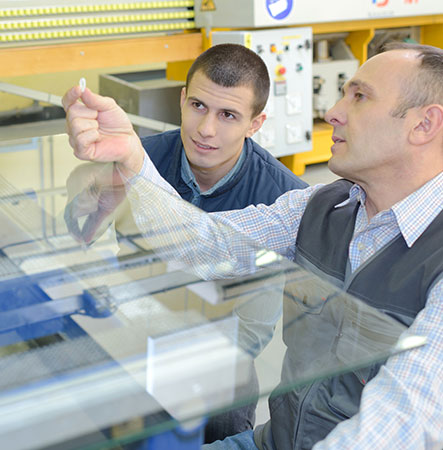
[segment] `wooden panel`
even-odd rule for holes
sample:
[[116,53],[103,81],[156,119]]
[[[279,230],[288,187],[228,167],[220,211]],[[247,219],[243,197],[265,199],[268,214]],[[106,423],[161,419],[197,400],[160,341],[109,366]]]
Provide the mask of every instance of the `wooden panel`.
[[200,33],[184,33],[175,35],[153,36],[140,38],[122,39],[98,41],[89,41],[41,46],[8,47],[0,49],[0,58],[1,64],[0,77],[9,77],[27,75],[112,67],[119,66],[127,66],[150,63],[188,60],[196,58],[202,51],[202,37]]

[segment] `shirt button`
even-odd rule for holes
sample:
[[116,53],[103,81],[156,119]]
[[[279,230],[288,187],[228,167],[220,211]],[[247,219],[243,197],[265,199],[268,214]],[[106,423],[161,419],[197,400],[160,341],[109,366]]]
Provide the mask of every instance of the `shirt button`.
[[363,251],[365,249],[365,245],[361,243],[359,243],[357,247],[359,249],[357,250]]

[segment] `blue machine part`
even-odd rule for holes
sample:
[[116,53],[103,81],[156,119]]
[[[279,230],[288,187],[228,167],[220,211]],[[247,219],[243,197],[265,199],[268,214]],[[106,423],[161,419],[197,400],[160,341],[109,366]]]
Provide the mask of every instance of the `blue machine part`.
[[187,430],[178,425],[175,429],[158,434],[147,439],[136,449],[138,450],[162,450],[166,449],[171,450],[200,450],[204,439],[204,428],[205,422],[203,419],[202,422],[197,426],[189,430]]
[[[95,273],[102,273],[145,264],[153,260],[153,256],[144,252],[139,252],[128,257],[119,258],[73,267],[68,270],[60,269],[29,275],[25,274],[18,265],[0,250],[0,264],[1,268],[0,285],[0,346],[5,346],[38,338],[60,334],[68,338],[84,337],[84,332],[71,317],[77,314],[86,315],[97,318],[107,317],[115,313],[116,303],[111,290],[106,286],[99,286],[85,291],[81,294],[54,300],[45,293],[45,287],[70,282]],[[179,424],[173,430],[166,430],[154,436],[143,436],[143,431],[138,442],[121,443],[121,448],[131,450],[159,450],[168,449],[200,450],[204,437],[204,421],[191,430],[183,429]],[[156,422],[155,414],[143,418],[144,421]],[[113,427],[100,431],[110,436]],[[103,353],[102,357],[106,360],[110,357],[97,347],[97,351]],[[82,436],[73,441],[82,442]],[[159,415],[167,414],[164,410]]]
[[[80,295],[54,300],[45,293],[45,287],[71,282],[92,274],[118,270],[129,263],[124,259],[121,264],[118,259],[114,257],[92,264],[84,264],[68,269],[57,269],[30,275],[25,274],[18,265],[0,250],[0,267],[1,271],[0,282],[0,345],[7,345],[28,340],[60,333],[70,336],[77,336],[83,332],[70,317],[77,314],[87,315],[97,318],[110,316],[115,310],[110,293],[106,286],[101,286],[85,291]],[[139,264],[147,259],[145,255],[136,259],[132,263]]]
[[96,299],[91,291],[84,291],[83,295],[68,297],[63,299],[53,300],[37,285],[22,283],[16,287],[0,293],[0,345],[8,345],[58,333],[63,333],[67,335],[78,335],[79,328],[70,317],[75,314],[87,314],[93,317],[107,317],[113,312],[103,292],[99,293]]

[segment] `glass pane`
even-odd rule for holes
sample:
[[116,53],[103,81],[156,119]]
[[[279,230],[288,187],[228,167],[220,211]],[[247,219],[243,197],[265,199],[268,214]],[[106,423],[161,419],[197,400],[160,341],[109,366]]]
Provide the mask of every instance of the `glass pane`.
[[[425,343],[421,336],[400,337],[406,327],[279,255],[260,246],[213,215],[209,215],[139,177],[125,179],[113,165],[87,164],[63,157],[70,151],[64,135],[1,144],[0,167],[0,313],[0,440],[17,443],[15,448],[24,448],[28,441],[39,447],[70,441],[86,448],[103,448],[105,440],[110,445],[138,440],[177,426],[177,422],[190,426],[201,419],[249,403],[272,392],[277,395],[334,374],[351,371],[365,384],[368,364],[384,361],[388,356]],[[8,167],[16,167],[37,155],[39,163],[25,180]]]

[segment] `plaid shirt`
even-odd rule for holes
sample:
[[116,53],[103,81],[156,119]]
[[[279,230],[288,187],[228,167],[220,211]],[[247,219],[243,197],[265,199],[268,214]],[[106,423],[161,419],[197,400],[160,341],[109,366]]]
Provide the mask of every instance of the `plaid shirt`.
[[[363,391],[359,413],[338,425],[325,439],[315,445],[314,450],[332,449],[424,449],[443,449],[443,275],[428,293],[426,307],[421,311],[405,334],[427,336],[427,344],[419,348],[399,354],[390,358],[374,379],[369,382]],[[356,197],[360,204],[355,225],[354,234],[349,246],[349,260],[353,271],[400,233],[410,248],[443,209],[443,171],[419,189],[386,211],[380,212],[369,221],[364,205],[366,196],[362,188],[355,184],[351,189],[349,199],[335,207],[339,208]],[[258,241],[265,248],[276,251],[290,259],[294,257],[296,237],[302,214],[311,195],[323,185],[316,185],[303,190],[291,191],[283,195],[272,205],[251,206],[241,210],[211,214],[217,219]],[[150,161],[146,158],[140,175],[172,193],[173,189],[162,179]]]
[[[333,449],[403,449],[443,449],[443,276],[438,281],[428,293],[426,307],[421,311],[405,334],[427,336],[427,344],[420,348],[392,356],[376,377],[367,384],[363,391],[359,413],[350,419],[339,424],[325,439],[314,446],[314,450]],[[432,221],[443,210],[443,172],[387,211],[380,212],[368,223],[364,206],[360,208],[355,227],[354,234],[349,250],[349,259],[354,270],[381,247],[401,233],[410,248]],[[365,199],[365,192],[357,186],[353,186],[350,197],[357,196],[363,204]]]

